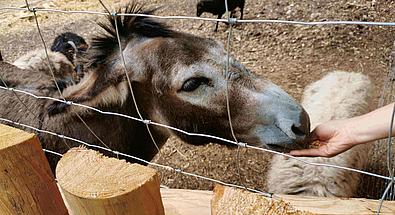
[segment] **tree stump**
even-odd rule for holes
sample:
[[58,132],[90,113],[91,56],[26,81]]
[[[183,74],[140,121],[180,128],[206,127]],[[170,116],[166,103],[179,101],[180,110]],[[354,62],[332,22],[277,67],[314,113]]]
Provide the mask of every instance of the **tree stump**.
[[0,214],[67,214],[67,210],[64,204],[49,165],[47,161],[38,139],[34,134],[25,132],[18,129],[0,124]]
[[137,164],[130,164],[123,160],[106,157],[95,151],[80,147],[69,150],[62,158],[59,162],[56,168],[56,174],[58,182],[65,199],[66,204],[71,214],[135,214],[160,215],[165,213],[160,194],[160,181],[158,173],[153,169]]

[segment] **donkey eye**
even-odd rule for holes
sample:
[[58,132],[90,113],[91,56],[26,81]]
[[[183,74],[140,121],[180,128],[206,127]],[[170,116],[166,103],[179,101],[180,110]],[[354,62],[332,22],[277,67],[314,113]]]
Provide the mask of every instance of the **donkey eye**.
[[189,79],[184,82],[181,88],[182,91],[190,92],[196,90],[199,86],[203,84],[208,84],[210,80],[204,77],[194,77]]

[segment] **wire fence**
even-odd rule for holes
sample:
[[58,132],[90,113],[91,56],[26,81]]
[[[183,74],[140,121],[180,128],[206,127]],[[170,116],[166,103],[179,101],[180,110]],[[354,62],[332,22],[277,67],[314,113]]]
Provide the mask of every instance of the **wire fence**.
[[[236,145],[239,148],[245,148],[267,152],[279,155],[296,160],[304,164],[322,167],[339,169],[358,173],[386,180],[388,181],[387,188],[383,193],[378,210],[380,214],[381,205],[387,194],[391,193],[393,197],[394,172],[393,163],[388,163],[389,176],[382,175],[357,169],[330,164],[310,162],[306,160],[283,153],[263,148],[256,147],[247,143],[239,142],[233,130],[229,101],[228,88],[229,82],[227,77],[226,95],[228,117],[233,140],[231,140],[211,135],[189,132],[167,125],[152,121],[143,117],[140,113],[129,76],[123,54],[123,49],[118,30],[117,22],[115,22],[118,44],[120,52],[120,57],[128,83],[128,87],[133,99],[134,104],[139,117],[135,117],[120,113],[100,110],[100,109],[66,100],[63,97],[58,86],[57,88],[62,99],[45,96],[36,95],[28,91],[6,86],[4,87],[0,86],[1,90],[12,91],[17,98],[19,94],[32,97],[39,100],[50,100],[60,102],[69,105],[83,108],[105,115],[133,120],[145,124],[146,127],[155,146],[159,153],[159,148],[156,143],[155,139],[151,133],[149,126],[156,126],[168,129],[190,136],[210,138],[211,139]],[[378,22],[356,21],[331,21],[313,22],[278,20],[255,19],[251,20],[241,20],[231,17],[226,0],[225,3],[227,14],[227,19],[218,19],[183,16],[162,16],[143,14],[128,14],[111,12],[101,0],[97,1],[102,5],[106,12],[79,10],[67,10],[40,8],[31,8],[28,1],[26,0],[26,8],[10,7],[1,7],[0,11],[28,11],[33,13],[37,29],[43,44],[45,51],[47,47],[42,35],[36,13],[41,12],[79,14],[88,14],[101,16],[106,15],[115,16],[133,16],[148,17],[158,19],[177,19],[198,20],[212,22],[223,22],[229,24],[226,48],[227,54],[227,61],[225,71],[225,78],[228,74],[230,62],[230,53],[232,45],[232,29],[235,24],[242,23],[277,24],[313,26],[326,25],[363,25],[393,27],[395,26],[395,22]],[[94,132],[87,124],[83,122],[82,117],[80,119],[88,129],[104,146],[94,145],[78,139],[31,126],[0,117],[0,121],[12,124],[27,129],[31,129],[36,132],[54,136],[79,143],[89,147],[110,152],[117,156],[122,156],[140,161],[178,174],[182,174],[225,185],[244,189],[261,194],[268,197],[275,197],[277,196],[267,192],[246,187],[247,186],[227,183],[219,180],[184,171],[180,169],[152,162],[130,155],[110,149]],[[388,160],[393,161],[392,155],[390,149],[392,147],[391,140],[391,133],[389,133],[388,155],[387,156]],[[44,152],[53,154],[57,156],[62,156],[62,154],[44,148]],[[51,63],[47,52],[46,54],[49,68],[51,69]],[[387,76],[387,82],[392,83],[391,77]],[[384,87],[383,92],[388,92],[388,88]],[[5,84],[5,80],[0,76],[0,80]],[[51,70],[54,81],[56,82],[53,71]],[[25,104],[24,108],[31,112]],[[240,160],[238,152],[236,160]],[[394,116],[392,115],[391,125],[392,125]],[[19,102],[23,103],[19,98]]]
[[[200,17],[182,16],[164,16],[144,14],[136,14],[130,13],[130,14],[111,12],[112,15],[122,16],[126,16],[147,17],[158,19],[176,19],[197,20],[204,21],[217,22],[217,21],[230,24],[245,23],[275,24],[300,25],[310,26],[323,25],[358,25],[381,26],[395,26],[395,22],[381,22],[359,21],[315,21],[311,22],[307,21],[294,21],[284,20],[262,19],[245,19],[241,20],[233,17],[228,19],[221,19]],[[34,12],[32,11],[41,12],[59,13],[74,14],[86,14],[106,16],[108,12],[91,11],[83,10],[66,10],[43,8],[33,8],[29,10],[28,8],[10,7],[1,7],[0,10],[6,10],[27,11]]]

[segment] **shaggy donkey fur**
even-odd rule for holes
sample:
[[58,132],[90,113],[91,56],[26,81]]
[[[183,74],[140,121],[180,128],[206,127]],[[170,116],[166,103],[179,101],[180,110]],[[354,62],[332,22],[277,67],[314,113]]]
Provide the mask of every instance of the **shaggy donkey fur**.
[[[50,51],[45,51],[44,49],[31,51],[17,59],[13,64],[19,68],[23,69],[34,70],[42,73],[48,76],[48,78],[53,79],[51,72],[52,70],[61,90],[70,85],[72,85],[79,81],[82,71],[80,66],[75,64],[77,60],[77,56],[83,55],[87,49],[88,46],[84,39],[76,34],[70,32],[66,32],[59,35],[55,38]],[[51,70],[48,65],[47,53],[51,64]]]
[[[39,93],[43,95],[55,95],[52,93],[57,93],[57,89],[51,76],[44,72],[38,70],[22,69],[4,61],[0,61],[0,86],[7,87],[11,87],[13,88],[17,87],[20,89],[25,90],[32,93]],[[63,82],[58,80],[58,86],[62,87]],[[2,101],[5,102],[5,100]]]
[[[55,77],[56,81],[65,83],[61,85],[65,87],[68,85],[71,85],[78,81],[78,76],[74,68],[75,68],[72,62],[69,61],[66,56],[59,52],[48,51],[48,56],[51,63],[51,67]],[[48,78],[52,79],[51,69],[48,66],[47,56],[46,55],[45,50],[36,50],[32,51],[17,59],[13,64],[14,65],[24,70],[35,71],[45,74]]]

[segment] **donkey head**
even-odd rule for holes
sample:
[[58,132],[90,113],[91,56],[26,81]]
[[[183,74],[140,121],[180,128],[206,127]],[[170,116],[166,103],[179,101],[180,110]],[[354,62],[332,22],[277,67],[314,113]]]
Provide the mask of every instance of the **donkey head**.
[[[115,28],[116,24],[120,35],[127,74],[130,78],[137,104],[144,117],[160,123],[172,126],[191,132],[213,135],[228,139],[232,139],[229,117],[231,118],[234,132],[238,141],[246,142],[252,145],[277,149],[291,149],[298,148],[310,130],[309,120],[308,116],[302,107],[284,91],[269,81],[253,74],[231,56],[229,60],[229,71],[225,70],[228,60],[227,55],[222,45],[213,40],[173,31],[167,27],[146,17],[109,17],[111,25],[101,25],[106,31],[107,35],[102,35],[93,39],[92,47],[89,51],[92,55],[88,67],[89,72],[80,83],[65,90],[63,96],[67,99],[93,106],[107,106],[116,104],[121,105],[131,96],[128,86],[124,65],[119,53]],[[67,111],[73,112],[80,109],[60,103],[52,103],[49,107],[49,114],[55,114]],[[174,133],[191,144],[203,144],[211,140],[189,136],[176,132]],[[140,9],[133,5],[125,10],[126,13],[139,13]],[[230,108],[228,113],[227,102]]]

